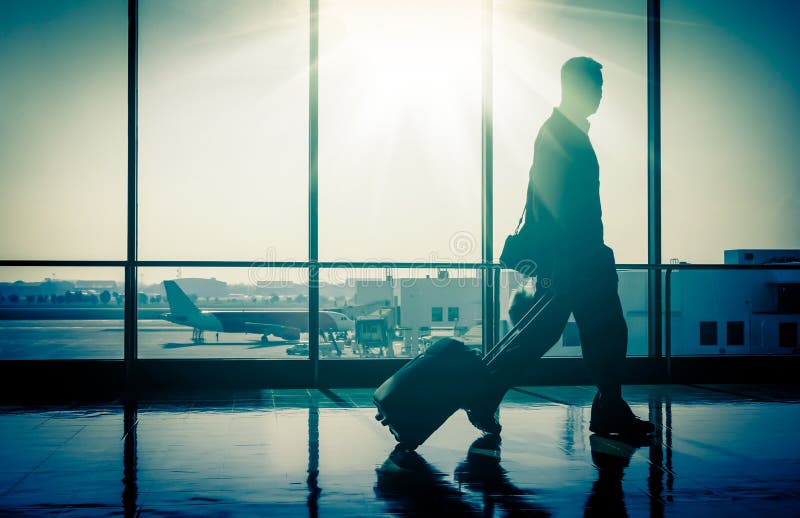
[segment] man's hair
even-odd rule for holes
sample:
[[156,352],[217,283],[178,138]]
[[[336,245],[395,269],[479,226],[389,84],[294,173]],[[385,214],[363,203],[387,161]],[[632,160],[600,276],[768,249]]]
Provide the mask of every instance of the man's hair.
[[602,64],[588,57],[575,57],[566,61],[561,69],[561,76],[562,88],[566,90],[571,89],[579,88],[589,82],[593,83],[602,80]]

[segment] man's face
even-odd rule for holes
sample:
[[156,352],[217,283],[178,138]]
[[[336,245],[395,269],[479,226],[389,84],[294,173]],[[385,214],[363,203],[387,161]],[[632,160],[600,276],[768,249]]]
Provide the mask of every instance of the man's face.
[[584,90],[585,102],[585,109],[588,116],[594,114],[598,110],[602,96],[603,84],[603,80],[602,75],[598,74],[598,76],[588,81]]
[[584,117],[588,117],[593,114],[598,110],[602,96],[603,88],[603,78],[600,69],[592,71],[576,72],[571,75],[562,73],[562,106],[578,116]]

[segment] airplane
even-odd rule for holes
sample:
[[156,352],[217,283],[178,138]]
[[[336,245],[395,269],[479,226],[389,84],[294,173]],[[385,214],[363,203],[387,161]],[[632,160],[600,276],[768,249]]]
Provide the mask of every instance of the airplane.
[[[230,310],[214,311],[200,310],[183,291],[175,281],[166,280],[162,282],[166,291],[170,312],[160,315],[164,320],[193,328],[192,342],[199,343],[204,342],[203,331],[261,334],[261,342],[265,344],[269,341],[268,336],[272,335],[287,340],[299,340],[301,332],[308,332],[308,310]],[[342,313],[322,310],[319,313],[319,323],[320,331],[338,332],[354,330],[354,321]]]

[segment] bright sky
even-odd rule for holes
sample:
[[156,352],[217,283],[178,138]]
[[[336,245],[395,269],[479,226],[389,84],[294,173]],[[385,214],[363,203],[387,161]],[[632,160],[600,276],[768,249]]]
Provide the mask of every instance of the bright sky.
[[[308,59],[308,5],[303,1],[237,2],[140,0],[139,159],[139,238],[141,259],[301,260],[307,257]],[[481,0],[416,1],[321,0],[319,128],[320,250],[322,260],[479,261],[480,255]],[[693,262],[720,262],[725,248],[800,248],[800,177],[797,173],[800,73],[793,64],[798,6],[753,10],[751,2],[663,1],[663,260],[676,257]],[[125,251],[126,125],[126,2],[122,0],[11,0],[0,3],[0,70],[0,107],[0,257],[39,259],[122,259]],[[606,238],[620,262],[646,262],[646,2],[635,0],[548,2],[496,0],[494,16],[495,255],[521,212],[535,134],[559,99],[559,67],[569,56],[588,55],[604,64],[605,97],[589,132],[599,157]],[[5,269],[0,278],[18,277],[19,270]]]

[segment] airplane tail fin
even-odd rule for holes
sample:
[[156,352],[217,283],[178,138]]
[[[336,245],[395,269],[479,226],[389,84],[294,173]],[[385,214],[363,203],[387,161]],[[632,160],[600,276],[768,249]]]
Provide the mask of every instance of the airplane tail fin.
[[175,315],[182,315],[186,316],[199,313],[201,312],[197,307],[178,285],[175,281],[169,280],[163,281],[168,301],[170,312]]

